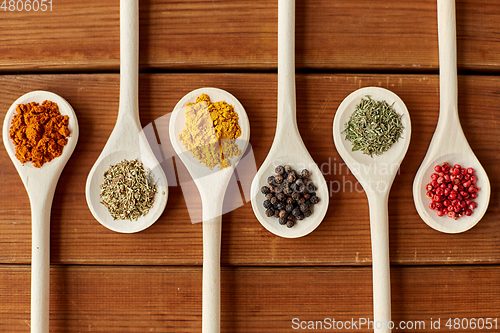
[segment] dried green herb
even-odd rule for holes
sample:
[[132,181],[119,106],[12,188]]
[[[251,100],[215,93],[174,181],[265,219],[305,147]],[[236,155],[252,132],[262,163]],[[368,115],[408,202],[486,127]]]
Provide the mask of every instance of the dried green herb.
[[389,105],[386,101],[377,101],[372,99],[367,95],[367,99],[362,99],[346,124],[346,129],[342,132],[346,134],[346,139],[352,143],[352,151],[360,150],[364,153],[373,157],[373,154],[379,155],[386,151],[396,142],[400,139],[404,128],[401,121],[402,116],[394,110],[393,105]]
[[153,205],[157,187],[153,181],[152,174],[146,170],[141,162],[137,160],[129,161],[125,160],[115,165],[112,165],[104,174],[104,178],[101,187],[101,203],[105,205],[113,218],[116,219],[136,221],[140,217],[147,214]]

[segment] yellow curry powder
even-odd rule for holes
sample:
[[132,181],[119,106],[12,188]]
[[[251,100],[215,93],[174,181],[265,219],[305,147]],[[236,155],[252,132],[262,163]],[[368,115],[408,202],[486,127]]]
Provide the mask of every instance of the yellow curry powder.
[[17,113],[13,118],[9,132],[10,137],[13,141],[16,149],[16,156],[21,163],[31,161],[35,167],[39,168],[45,163],[61,155],[64,147],[67,143],[69,117],[61,115],[57,104],[50,101],[44,101],[41,105],[34,102],[26,104],[19,104],[16,109]]
[[242,151],[238,147],[236,143],[236,139],[241,136],[241,129],[238,123],[239,118],[233,106],[223,101],[212,103],[208,95],[202,94],[197,98],[195,103],[187,104],[185,113],[186,119],[186,126],[179,136],[179,139],[187,150],[191,151],[194,157],[211,169],[218,165],[220,169],[227,167],[231,165],[230,158],[241,155]]

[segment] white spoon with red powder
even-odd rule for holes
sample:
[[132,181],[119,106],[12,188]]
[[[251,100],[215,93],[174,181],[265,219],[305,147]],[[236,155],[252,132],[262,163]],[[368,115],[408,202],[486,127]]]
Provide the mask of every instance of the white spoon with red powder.
[[[23,182],[29,196],[31,208],[32,228],[31,290],[31,333],[49,333],[50,267],[50,219],[52,203],[57,183],[64,167],[75,149],[78,140],[79,130],[76,114],[70,104],[60,96],[46,91],[33,91],[18,98],[9,109],[5,117],[3,128],[3,139],[6,150],[17,170]],[[15,146],[9,135],[9,130],[18,105],[34,102],[41,104],[46,100],[56,103],[61,114],[69,117],[68,129],[70,134],[60,156],[44,164],[39,168],[34,167],[31,162],[21,163],[15,155]]]

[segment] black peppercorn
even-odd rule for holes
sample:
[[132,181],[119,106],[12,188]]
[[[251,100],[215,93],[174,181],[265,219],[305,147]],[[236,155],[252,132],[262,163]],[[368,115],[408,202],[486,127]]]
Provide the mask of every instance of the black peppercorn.
[[272,207],[273,205],[270,200],[265,200],[263,203],[264,208],[268,209]]
[[275,181],[277,184],[281,184],[283,181],[283,177],[281,175],[277,175],[276,177],[275,175]]
[[303,194],[303,196],[306,200],[310,198],[311,194],[310,196],[310,193],[307,193]]
[[312,214],[311,210],[307,210],[303,212],[305,218],[306,217],[310,217]]
[[261,189],[261,193],[265,195],[269,193],[270,191],[269,187],[265,186],[264,185]]
[[280,210],[284,209],[285,208],[285,204],[283,202],[279,201],[276,205],[276,208]]
[[316,190],[316,186],[314,185],[312,181],[308,181],[306,187],[307,185],[307,190],[310,192],[314,192]]
[[293,220],[289,220],[286,222],[286,226],[289,228],[293,227],[295,223]]
[[307,188],[306,187],[305,185],[301,185],[299,188],[299,192],[301,193],[305,193]]
[[275,173],[279,175],[281,175],[285,172],[285,168],[283,166],[279,165],[275,168]]
[[277,185],[276,187],[275,185],[274,191],[276,194],[281,193],[283,190],[282,186]]
[[297,179],[295,183],[296,183],[297,187],[299,187],[303,185],[304,185],[304,183],[302,179],[300,178],[298,179]]
[[301,213],[299,208],[297,207],[293,209],[292,212],[293,216],[297,217]]
[[308,178],[310,174],[309,171],[310,170],[304,169],[301,172],[301,177],[304,178]]
[[265,213],[267,217],[272,217],[274,214],[274,210],[272,209],[267,209]]
[[267,195],[265,196],[267,200],[270,200],[273,196],[274,198],[274,193],[267,193],[269,194],[265,194]]
[[274,193],[275,191],[275,186],[274,185],[270,185],[269,188],[271,193]]
[[296,215],[296,219],[299,220],[299,221],[304,219],[304,215],[300,214],[297,216]]
[[273,176],[269,176],[267,180],[268,184],[272,185],[274,183],[275,179],[275,177]]
[[301,203],[299,207],[302,213],[303,212],[304,212],[309,209],[309,205],[305,203],[302,204]]
[[286,204],[285,209],[287,212],[292,212],[292,211],[294,208],[293,204],[289,203],[290,204]]
[[293,173],[289,173],[287,177],[288,182],[292,183],[296,181],[296,177],[295,173],[291,172]]
[[286,197],[284,193],[278,193],[276,196],[279,201],[284,201]]
[[284,167],[286,173],[288,174],[294,170],[290,167],[292,166],[286,165]]
[[288,222],[287,218],[281,218],[280,216],[279,220],[279,224],[282,225],[283,225],[287,224],[287,220]]
[[274,217],[278,218],[279,216],[279,210],[274,210]]
[[317,204],[319,202],[319,198],[316,196],[311,196],[309,200],[311,203],[312,204]]
[[300,199],[296,201],[298,205],[304,204],[306,200],[305,198],[301,197]]
[[270,202],[272,205],[276,205],[278,203],[278,199],[276,197],[272,197],[270,201]]
[[298,192],[294,192],[292,195],[292,199],[296,201],[300,199],[301,198],[301,194]]
[[288,214],[285,210],[280,210],[279,215],[279,217],[285,219],[283,218],[287,218]]
[[292,197],[287,197],[286,202],[288,204],[293,204],[295,200],[294,201]]
[[283,193],[288,196],[289,196],[293,193],[292,189],[288,186],[284,186],[283,189]]

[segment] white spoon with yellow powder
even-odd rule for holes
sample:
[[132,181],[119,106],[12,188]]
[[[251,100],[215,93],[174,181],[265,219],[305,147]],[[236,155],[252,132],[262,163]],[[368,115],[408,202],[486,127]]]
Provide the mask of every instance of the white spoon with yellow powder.
[[[170,139],[174,149],[188,170],[200,193],[202,204],[203,226],[203,288],[202,333],[220,333],[220,265],[222,214],[222,208],[226,189],[236,166],[245,152],[249,141],[250,129],[248,117],[241,103],[231,94],[223,90],[215,88],[200,88],[185,95],[177,104],[170,119],[169,130]],[[196,122],[196,126],[189,122],[186,125],[186,104],[195,103],[197,98],[203,94],[208,95],[212,103],[224,101],[233,106],[235,112],[238,116],[238,123],[242,133],[235,142],[239,155],[228,158],[229,165],[222,169],[215,164],[218,159],[218,142],[222,142],[223,149],[229,141],[223,138],[219,141],[212,140],[212,148],[216,150],[211,150],[210,142],[205,141],[213,129],[210,125],[209,120],[201,116],[203,112],[197,117],[190,117],[189,119]],[[189,130],[182,135],[183,142],[192,137],[193,141],[188,147],[193,151],[187,150],[179,136],[188,125]],[[192,151],[203,156],[202,162],[193,155]],[[188,107],[188,113],[193,111],[193,107]],[[196,109],[206,106],[197,104]],[[215,122],[223,121],[220,116]],[[226,130],[232,130],[230,125]],[[211,170],[206,164],[213,168]]]

